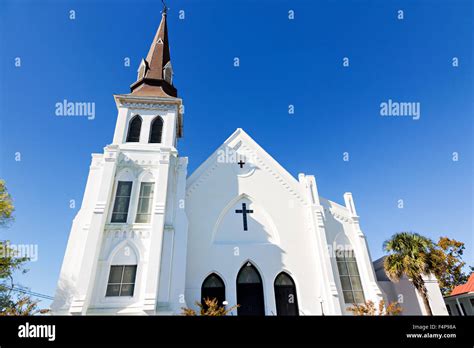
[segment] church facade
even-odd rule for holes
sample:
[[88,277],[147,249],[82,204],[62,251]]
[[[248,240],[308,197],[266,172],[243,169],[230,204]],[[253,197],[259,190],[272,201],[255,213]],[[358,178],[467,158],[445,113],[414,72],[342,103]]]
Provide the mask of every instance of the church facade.
[[[119,112],[112,144],[106,146],[102,154],[93,154],[82,205],[73,222],[52,308],[52,314],[88,315],[92,314],[175,315],[181,313],[183,307],[196,308],[195,302],[207,298],[216,298],[222,306],[240,305],[231,314],[238,315],[349,315],[348,307],[355,303],[390,301],[409,300],[411,310],[416,307],[423,314],[422,301],[408,282],[403,286],[394,285],[374,268],[351,193],[344,193],[342,205],[321,197],[314,176],[301,174],[295,179],[242,129],[238,129],[189,177],[187,171],[187,158],[179,155],[177,143],[183,132],[183,106],[173,82],[173,70],[170,58],[166,14],[164,10],[161,22],[147,56],[139,65],[137,81],[131,85],[131,93],[113,96]],[[435,280],[428,290],[435,314],[445,314],[439,302],[444,303]]]

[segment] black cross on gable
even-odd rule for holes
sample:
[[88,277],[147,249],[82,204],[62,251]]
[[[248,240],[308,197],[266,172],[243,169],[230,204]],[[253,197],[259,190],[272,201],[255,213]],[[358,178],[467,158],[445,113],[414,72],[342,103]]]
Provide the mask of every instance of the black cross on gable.
[[239,168],[243,168],[243,165],[246,163],[242,161],[242,159],[238,162],[236,163],[241,167]]
[[246,205],[246,203],[242,203],[242,209],[239,209],[235,210],[235,213],[239,213],[243,214],[243,227],[244,231],[246,231],[248,230],[247,221],[247,214],[253,213],[253,210],[247,210]]

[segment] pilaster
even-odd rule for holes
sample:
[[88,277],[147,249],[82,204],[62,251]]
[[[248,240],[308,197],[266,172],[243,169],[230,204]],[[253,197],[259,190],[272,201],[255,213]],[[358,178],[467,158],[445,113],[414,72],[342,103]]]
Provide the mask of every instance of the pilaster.
[[168,186],[170,170],[170,157],[178,155],[170,148],[162,148],[161,150],[157,174],[157,192],[154,200],[151,233],[150,248],[151,252],[149,254],[147,275],[146,276],[144,305],[143,310],[147,313],[154,314],[158,303],[158,282],[160,275],[160,268],[162,260],[162,249],[164,233],[166,204],[169,187]]
[[319,255],[317,264],[320,268],[320,273],[324,279],[316,279],[320,284],[321,292],[322,308],[325,314],[341,314],[341,309],[339,303],[339,296],[333,271],[330,258],[331,256],[328,250],[328,246],[324,221],[324,209],[320,202],[318,190],[316,183],[315,177],[310,175],[299,174],[299,180],[307,193],[306,198],[310,204],[311,227],[315,236],[316,242],[316,255]]
[[104,149],[104,154],[102,168],[102,173],[98,195],[94,206],[89,228],[86,232],[85,252],[81,262],[80,269],[76,283],[76,293],[72,301],[69,311],[72,314],[86,314],[92,293],[99,255],[101,248],[102,237],[107,217],[107,213],[114,181],[118,155],[119,150],[117,146],[110,145]]
[[358,244],[354,245],[359,251],[358,255],[362,257],[362,262],[357,262],[364,267],[359,267],[359,272],[365,276],[367,280],[367,285],[364,290],[369,292],[370,297],[371,297],[378,302],[383,299],[382,292],[377,283],[372,261],[370,255],[366,238],[360,227],[359,217],[357,214],[352,193],[346,192],[344,195],[345,206],[349,213],[355,236],[354,242]]

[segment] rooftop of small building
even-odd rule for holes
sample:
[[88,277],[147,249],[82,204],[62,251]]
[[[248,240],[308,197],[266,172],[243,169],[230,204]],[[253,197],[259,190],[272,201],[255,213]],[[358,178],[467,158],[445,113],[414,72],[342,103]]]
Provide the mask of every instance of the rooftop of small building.
[[449,296],[445,296],[448,297],[457,296],[466,294],[470,293],[474,293],[474,271],[470,276],[468,280],[465,284],[459,285],[454,288]]

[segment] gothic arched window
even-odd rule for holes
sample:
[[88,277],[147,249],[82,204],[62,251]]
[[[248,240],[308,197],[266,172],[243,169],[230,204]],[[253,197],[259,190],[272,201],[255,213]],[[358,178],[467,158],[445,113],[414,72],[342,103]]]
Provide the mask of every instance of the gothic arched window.
[[347,249],[349,250],[338,250],[336,253],[336,258],[339,275],[344,297],[345,303],[365,303],[364,293],[355,255],[353,250]]
[[164,80],[168,82],[170,84],[172,84],[173,71],[171,66],[171,62],[169,62],[164,66],[163,71]]
[[225,286],[223,281],[216,273],[212,273],[205,279],[202,285],[201,292],[201,302],[204,308],[206,308],[205,304],[204,299],[208,298],[212,300],[213,298],[217,299],[219,306],[222,306],[225,299]]
[[150,131],[149,143],[161,143],[162,137],[163,119],[159,116],[157,116],[152,122],[151,124]]
[[138,115],[136,115],[130,120],[127,137],[126,142],[139,142],[141,129],[142,122],[142,118]]
[[141,80],[145,75],[146,70],[147,68],[146,61],[142,59],[138,70],[138,74],[137,81]]

